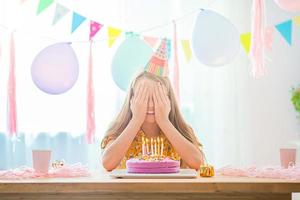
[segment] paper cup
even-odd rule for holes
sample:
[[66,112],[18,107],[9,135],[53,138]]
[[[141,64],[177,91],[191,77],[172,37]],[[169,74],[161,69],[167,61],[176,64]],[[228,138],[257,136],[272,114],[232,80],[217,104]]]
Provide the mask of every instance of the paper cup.
[[32,150],[33,166],[36,172],[41,173],[48,173],[49,166],[51,154],[51,150]]
[[288,168],[290,166],[295,166],[296,164],[296,148],[281,148],[280,151],[280,156],[281,166],[284,168]]

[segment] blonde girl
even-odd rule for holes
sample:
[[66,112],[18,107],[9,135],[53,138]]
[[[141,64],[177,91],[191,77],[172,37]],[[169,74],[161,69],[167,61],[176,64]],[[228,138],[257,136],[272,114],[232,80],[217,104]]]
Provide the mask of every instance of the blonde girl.
[[102,158],[102,164],[105,169],[110,171],[116,168],[125,168],[125,164],[127,159],[141,155],[141,138],[144,137],[148,139],[159,137],[164,139],[165,145],[163,150],[164,154],[173,159],[181,161],[181,168],[187,168],[199,169],[200,165],[203,164],[204,155],[202,150],[202,146],[199,142],[193,130],[184,120],[179,110],[172,87],[168,78],[154,75],[146,71],[139,74],[134,80],[131,85],[126,99],[120,112],[107,130],[106,134],[101,143],[101,148],[103,149]]

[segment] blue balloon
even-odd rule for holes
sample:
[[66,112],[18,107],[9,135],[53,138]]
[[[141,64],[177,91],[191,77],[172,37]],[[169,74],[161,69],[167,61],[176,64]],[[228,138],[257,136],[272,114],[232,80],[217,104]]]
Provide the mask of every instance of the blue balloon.
[[196,21],[192,37],[192,44],[195,55],[199,61],[206,65],[214,67],[225,65],[232,61],[237,54],[239,50],[240,46],[239,39],[239,35],[237,30],[233,24],[227,19],[221,15],[213,11],[207,10],[202,10],[198,15]]
[[150,59],[153,53],[152,48],[137,36],[128,36],[125,40],[120,46],[117,50],[113,58],[111,66],[111,70],[113,79],[117,86],[124,91],[127,90],[132,80],[137,73],[142,71],[147,63]]

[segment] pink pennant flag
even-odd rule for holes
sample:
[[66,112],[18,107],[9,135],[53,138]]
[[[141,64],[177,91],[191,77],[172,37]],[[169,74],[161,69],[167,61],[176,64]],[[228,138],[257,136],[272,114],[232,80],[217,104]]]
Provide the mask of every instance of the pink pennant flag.
[[96,34],[103,26],[102,24],[96,22],[91,20],[90,23],[90,31],[89,38],[91,41]]
[[249,57],[250,55],[250,60],[252,64],[253,71],[253,75],[255,78],[259,78],[265,74],[264,61],[265,63],[264,56],[264,39],[265,35],[264,30],[265,30],[264,25],[264,0],[253,0],[252,7],[251,38],[251,43]]
[[274,29],[275,29],[272,25],[271,27],[267,27],[265,30],[265,35],[264,40],[265,44],[264,44],[266,48],[266,49],[271,50],[272,50],[273,37]]
[[11,35],[10,46],[10,60],[9,71],[8,88],[7,92],[8,98],[7,118],[8,126],[8,132],[10,136],[16,136],[17,134],[17,120],[16,101],[16,89],[15,70],[15,49],[14,38],[14,34],[12,31]]
[[92,144],[94,142],[95,126],[95,122],[94,103],[94,93],[93,76],[93,66],[92,49],[92,45],[93,41],[91,39],[90,41],[89,59],[88,68],[88,74],[87,93],[87,124],[86,137],[88,144]]
[[173,76],[175,94],[177,99],[178,104],[180,104],[180,96],[179,79],[179,73],[178,56],[177,39],[177,35],[176,24],[174,20],[173,21],[173,38],[174,54],[174,78]]
[[154,47],[157,43],[159,39],[159,38],[147,36],[142,37],[144,38],[144,42],[145,40],[153,49]]

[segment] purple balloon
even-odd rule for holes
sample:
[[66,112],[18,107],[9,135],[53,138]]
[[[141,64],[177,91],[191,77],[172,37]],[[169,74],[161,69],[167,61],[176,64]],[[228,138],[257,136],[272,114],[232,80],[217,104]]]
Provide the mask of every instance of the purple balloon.
[[56,43],[58,44],[51,45],[42,50],[35,58],[32,64],[31,71],[32,80],[39,89],[49,94],[60,94],[65,92],[72,88],[77,80],[79,73],[79,67],[78,60],[74,51],[69,43]]

